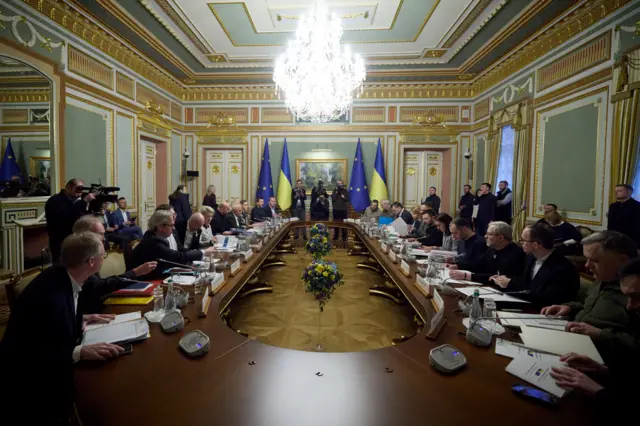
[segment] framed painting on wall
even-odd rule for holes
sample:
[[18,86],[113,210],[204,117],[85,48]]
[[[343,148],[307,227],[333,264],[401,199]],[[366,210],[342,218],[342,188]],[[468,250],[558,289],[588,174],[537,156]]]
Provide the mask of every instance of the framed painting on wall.
[[45,178],[50,179],[51,168],[51,164],[50,157],[29,157],[29,172],[30,176],[37,177],[41,183]]
[[330,194],[335,189],[337,180],[342,180],[348,186],[347,165],[347,159],[296,159],[296,181],[299,179],[303,181],[303,185],[307,188],[309,194],[320,178],[323,182],[326,189]]

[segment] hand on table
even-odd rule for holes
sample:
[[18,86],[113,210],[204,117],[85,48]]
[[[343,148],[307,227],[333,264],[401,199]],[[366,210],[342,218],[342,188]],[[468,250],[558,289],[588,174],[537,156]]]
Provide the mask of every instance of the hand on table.
[[571,310],[572,309],[568,306],[564,305],[554,305],[543,308],[541,311],[542,316],[543,315],[552,316],[566,316],[570,314]]
[[588,395],[592,396],[600,390],[605,388],[599,384],[585,374],[573,368],[567,367],[552,367],[552,370],[550,374],[555,380],[557,385],[566,389],[577,389],[582,391]]
[[447,264],[446,266],[450,271],[457,270],[459,269],[458,265],[454,264]]
[[503,275],[494,275],[489,278],[489,280],[497,285],[502,288],[507,288],[510,283],[511,279]]
[[96,343],[98,344],[86,345],[82,345],[80,352],[80,359],[90,361],[102,361],[118,357],[124,350],[123,348],[117,345],[106,343]]
[[579,322],[569,322],[566,326],[566,331],[578,334],[582,334],[587,335],[591,337],[597,337],[602,333],[602,329],[593,326],[585,323]]
[[605,375],[608,374],[608,367],[599,363],[585,355],[581,355],[571,352],[560,357],[560,361],[569,365],[569,367],[573,368],[584,373],[589,373],[593,372]]
[[157,262],[155,261],[150,261],[152,262],[147,262],[133,269],[133,271],[136,277],[149,274],[151,271],[155,270],[157,266]]
[[467,278],[467,274],[470,272],[455,269],[449,271],[449,275],[451,279],[460,280],[468,279]]
[[213,255],[215,252],[216,251],[214,247],[208,247],[208,248],[204,250],[204,255]]

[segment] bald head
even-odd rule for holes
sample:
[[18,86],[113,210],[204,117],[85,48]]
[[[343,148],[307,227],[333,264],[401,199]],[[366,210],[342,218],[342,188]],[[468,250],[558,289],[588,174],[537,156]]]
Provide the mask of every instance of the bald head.
[[199,229],[204,225],[205,219],[203,214],[198,212],[194,213],[194,215],[193,213],[188,222],[188,226],[190,231],[195,231]]
[[219,211],[223,216],[229,213],[231,210],[230,206],[228,202],[223,202],[218,205],[218,209]]

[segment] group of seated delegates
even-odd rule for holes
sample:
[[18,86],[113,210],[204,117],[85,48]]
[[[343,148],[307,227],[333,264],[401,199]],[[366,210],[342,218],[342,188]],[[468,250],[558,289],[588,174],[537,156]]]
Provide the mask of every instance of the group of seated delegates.
[[258,197],[256,201],[256,205],[251,211],[251,222],[262,222],[281,215],[282,212],[278,205],[275,197],[270,197],[266,206],[264,202],[264,198]]
[[118,208],[112,212],[108,210],[109,203],[106,202],[101,205],[100,218],[106,231],[105,238],[107,242],[117,244],[122,251],[126,251],[128,245],[130,241],[142,239],[143,234],[141,228],[135,224],[127,210],[127,201],[125,197],[121,197],[117,200]]
[[[50,425],[67,424],[71,413],[74,393],[73,378],[74,364],[83,361],[102,361],[119,356],[123,350],[120,346],[104,343],[85,345],[81,343],[85,324],[110,322],[116,316],[100,314],[103,308],[103,302],[109,294],[130,284],[123,278],[139,278],[148,274],[156,268],[156,262],[147,262],[120,276],[100,278],[98,273],[107,254],[104,247],[105,229],[100,219],[92,215],[84,215],[73,224],[73,232],[63,240],[58,263],[44,270],[24,290],[12,308],[6,332],[0,343],[0,364],[10,366],[3,374],[3,382],[0,388],[0,398],[3,402],[3,420],[10,424],[35,424]],[[38,349],[31,349],[35,341]],[[38,401],[37,407],[32,406],[34,401]]]
[[375,199],[371,201],[371,205],[367,207],[363,215],[363,218],[393,217],[393,212],[391,209],[391,204],[389,200],[382,200],[379,202]]

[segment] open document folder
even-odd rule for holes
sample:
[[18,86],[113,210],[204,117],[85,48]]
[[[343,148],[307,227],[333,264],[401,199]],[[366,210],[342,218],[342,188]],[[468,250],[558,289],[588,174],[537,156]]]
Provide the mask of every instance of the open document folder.
[[131,342],[145,339],[149,337],[149,327],[146,319],[140,319],[119,323],[111,324],[106,326],[85,331],[83,340],[83,344],[87,345],[99,343],[120,343]]
[[559,355],[563,355],[572,352],[586,356],[604,365],[603,359],[589,336],[585,335],[556,330],[525,326],[520,328],[522,331],[520,335],[525,347],[536,350]]

